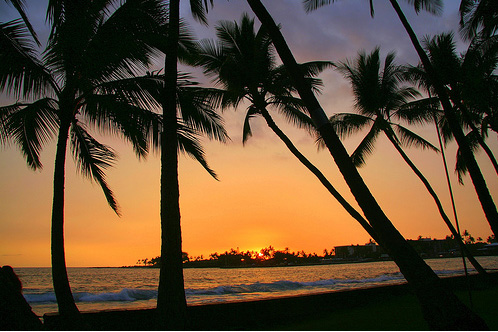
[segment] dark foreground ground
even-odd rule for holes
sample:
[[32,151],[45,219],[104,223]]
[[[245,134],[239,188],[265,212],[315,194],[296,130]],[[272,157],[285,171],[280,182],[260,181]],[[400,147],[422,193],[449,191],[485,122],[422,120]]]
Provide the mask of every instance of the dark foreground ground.
[[[189,306],[190,330],[427,330],[428,327],[422,317],[421,311],[415,296],[411,294],[408,285],[386,286],[356,290],[325,293],[313,295],[244,302]],[[468,289],[470,283],[473,310],[485,320],[491,330],[498,330],[498,283],[484,281],[478,275],[470,277],[469,284],[462,276],[446,279],[450,286],[465,303],[471,306]],[[154,310],[123,310],[82,313],[84,324],[81,328],[85,330],[147,330],[154,329]],[[65,330],[69,328],[62,325],[58,315],[48,313],[44,318],[44,328],[51,330]]]

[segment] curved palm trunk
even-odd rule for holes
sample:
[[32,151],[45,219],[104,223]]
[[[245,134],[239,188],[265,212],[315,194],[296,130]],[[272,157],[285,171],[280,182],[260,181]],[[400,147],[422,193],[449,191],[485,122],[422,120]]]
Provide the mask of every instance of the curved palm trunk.
[[309,86],[306,82],[302,73],[290,50],[273,19],[259,0],[247,0],[253,11],[268,31],[283,63],[284,63],[302,99],[306,105],[315,124],[355,198],[363,211],[367,219],[378,235],[383,245],[400,269],[405,278],[412,287],[421,304],[424,316],[431,329],[487,329],[486,324],[451,292],[401,235],[384,213],[370,192],[357,170],[342,143],[331,125]]
[[480,202],[488,222],[496,237],[498,230],[498,211],[492,197],[489,192],[487,185],[473,154],[471,149],[455,114],[448,95],[443,85],[440,81],[435,72],[427,55],[420,44],[418,39],[403,13],[396,0],[389,0],[401,21],[410,38],[430,79],[442,104],[444,113],[453,134],[463,156]]
[[185,329],[187,320],[186,303],[183,274],[182,255],[181,221],[179,201],[178,161],[177,123],[176,104],[177,74],[177,61],[179,26],[179,0],[172,0],[169,4],[168,52],[165,61],[165,85],[163,105],[163,131],[161,137],[161,204],[160,208],[161,222],[161,262],[157,304],[158,322],[158,327],[162,329],[175,330]]
[[70,122],[66,120],[61,120],[57,145],[54,173],[53,194],[52,219],[51,240],[51,250],[52,274],[54,291],[56,296],[60,315],[70,320],[79,313],[72,295],[66,267],[64,243],[64,198],[65,176],[65,164]]
[[263,109],[261,113],[270,128],[284,143],[290,151],[306,168],[312,172],[331,194],[353,218],[357,220],[360,224],[377,243],[381,244],[377,235],[374,230],[361,214],[348,203],[326,178],[320,170],[316,167],[296,148],[292,142],[280,129],[273,120],[267,110]]
[[430,194],[435,202],[439,212],[442,218],[449,229],[458,243],[462,251],[467,257],[471,263],[480,274],[487,274],[483,267],[482,267],[471,253],[468,248],[463,242],[461,237],[459,233],[455,228],[448,217],[443,208],[442,204],[439,199],[436,193],[428,181],[425,177],[415,165],[397,142],[397,139],[392,135],[394,134],[384,131],[389,140],[394,146],[403,159],[422,182],[427,190]]

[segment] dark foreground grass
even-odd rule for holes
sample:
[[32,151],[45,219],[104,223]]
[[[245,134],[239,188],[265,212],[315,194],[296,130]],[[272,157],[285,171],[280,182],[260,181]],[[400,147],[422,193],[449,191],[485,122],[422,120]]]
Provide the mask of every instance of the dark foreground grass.
[[[330,313],[294,322],[284,323],[275,327],[275,330],[380,330],[388,331],[393,330],[428,330],[429,328],[423,318],[419,303],[414,295],[410,294],[406,294],[380,299],[375,302],[359,306],[355,308],[341,309],[336,310]],[[455,293],[459,298],[485,320],[491,330],[498,330],[498,316],[497,312],[498,306],[498,285],[483,289],[471,290],[472,305],[471,303],[468,290],[456,290]]]

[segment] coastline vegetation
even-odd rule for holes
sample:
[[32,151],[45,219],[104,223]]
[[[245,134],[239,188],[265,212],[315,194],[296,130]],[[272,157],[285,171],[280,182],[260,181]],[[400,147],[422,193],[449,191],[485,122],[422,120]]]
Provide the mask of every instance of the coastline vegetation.
[[[391,260],[386,251],[371,240],[366,245],[354,245],[334,247],[329,249],[324,249],[322,253],[311,252],[307,253],[303,250],[297,251],[292,251],[287,247],[283,249],[276,249],[270,245],[257,251],[251,250],[244,251],[237,248],[232,248],[222,253],[214,252],[205,257],[203,255],[192,257],[186,252],[182,253],[183,268],[205,268],[209,267],[224,268],[257,267],[263,267],[332,264],[380,261]],[[420,236],[415,240],[407,240],[410,244],[422,258],[438,258],[461,257],[458,242],[453,235],[449,235],[444,239],[433,239]],[[498,246],[492,234],[485,241],[481,238],[475,239],[466,229],[461,236],[470,252],[475,256],[498,255]],[[152,258],[139,259],[133,267],[142,267],[159,268],[161,263],[160,255]]]

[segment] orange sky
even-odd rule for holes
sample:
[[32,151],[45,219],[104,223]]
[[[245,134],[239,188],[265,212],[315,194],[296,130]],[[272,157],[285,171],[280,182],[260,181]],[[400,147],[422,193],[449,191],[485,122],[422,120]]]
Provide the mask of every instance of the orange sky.
[[[206,158],[221,180],[215,181],[196,163],[188,157],[180,157],[180,188],[184,251],[194,256],[220,252],[238,247],[242,250],[258,250],[271,244],[276,248],[322,253],[324,249],[339,245],[367,243],[369,236],[339,205],[313,176],[293,156],[261,120],[253,121],[253,135],[244,148],[240,142],[244,112],[243,108],[223,114],[232,142],[225,144],[205,141]],[[112,266],[133,265],[138,259],[158,256],[160,243],[159,210],[159,155],[150,155],[146,161],[137,161],[131,149],[116,139],[105,139],[121,155],[116,167],[108,171],[108,181],[120,204],[123,216],[119,219],[107,205],[100,188],[77,174],[69,153],[66,172],[66,257],[68,266]],[[21,266],[50,266],[50,223],[53,165],[55,147],[52,143],[42,152],[43,172],[29,171],[17,149],[13,146],[0,148],[0,265]],[[345,4],[328,7],[323,12],[306,15],[300,6],[287,2],[273,3],[268,7],[282,27],[299,61],[322,60],[344,60],[363,48],[369,52],[377,45],[381,45],[384,54],[393,49],[398,52],[400,63],[416,61],[407,39],[388,7],[378,7],[375,20],[369,19],[367,7],[339,31],[333,27],[332,8],[353,16],[358,0],[349,6]],[[426,237],[441,238],[450,233],[442,221],[432,200],[418,180],[385,139],[380,139],[374,154],[360,171],[371,190],[389,217],[406,238]],[[453,184],[462,229],[467,229],[476,237],[486,238],[492,233],[483,214],[469,177],[461,187],[452,173]],[[277,122],[306,156],[314,162],[344,196],[353,204],[353,200],[327,150],[318,152],[312,137],[285,124],[281,117],[276,117]],[[320,99],[327,114],[351,111],[352,98],[348,83],[337,73],[331,70],[321,75],[326,85]],[[451,212],[440,155],[430,152],[411,149],[407,151],[439,194],[449,216]],[[432,26],[435,32],[446,31],[455,24],[454,7],[450,7],[444,19],[423,15],[409,17],[420,34],[429,33],[426,26]],[[220,17],[237,19],[246,7],[239,2],[217,2],[209,19],[213,24]],[[498,197],[497,177],[483,153],[479,153],[478,158],[492,195]],[[433,143],[437,143],[434,128],[424,127],[415,130]],[[451,170],[454,164],[455,145],[450,145],[447,153]],[[348,151],[353,150],[360,136],[345,141]],[[487,139],[493,151],[498,151],[496,134]],[[194,25],[202,37],[210,32]],[[0,98],[0,105],[8,103]]]

